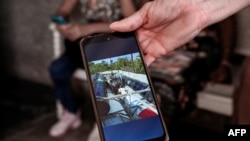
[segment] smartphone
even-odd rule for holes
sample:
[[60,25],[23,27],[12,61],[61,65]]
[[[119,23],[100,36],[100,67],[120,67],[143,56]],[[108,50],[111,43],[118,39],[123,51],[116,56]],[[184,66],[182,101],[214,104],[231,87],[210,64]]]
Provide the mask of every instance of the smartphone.
[[62,24],[60,25],[64,24],[68,24],[69,23],[64,17],[57,15],[51,15],[50,17],[51,21],[57,24]]
[[113,33],[103,34],[87,37],[80,41],[80,46],[90,88],[91,96],[97,122],[99,129],[100,137],[102,141],[161,141],[168,140],[168,135],[161,112],[158,105],[151,81],[144,63],[142,54],[134,32],[128,32],[124,33],[114,32]]

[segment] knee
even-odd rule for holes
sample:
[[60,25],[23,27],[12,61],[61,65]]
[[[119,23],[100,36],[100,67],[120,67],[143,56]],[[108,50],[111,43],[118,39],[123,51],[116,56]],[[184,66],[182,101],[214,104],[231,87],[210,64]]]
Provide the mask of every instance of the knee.
[[68,80],[73,74],[76,69],[76,66],[71,62],[69,58],[65,57],[61,56],[63,57],[58,58],[57,60],[53,61],[49,67],[49,71],[50,75],[52,78],[52,79],[57,80],[66,80],[64,79]]
[[54,76],[54,74],[57,74],[60,70],[58,66],[58,62],[56,61],[54,61],[50,64],[49,69],[49,73]]
[[61,79],[67,75],[61,73],[65,72],[63,65],[63,63],[61,61],[57,60],[56,60],[52,62],[49,67],[49,71],[50,75],[52,78],[52,79],[56,80]]

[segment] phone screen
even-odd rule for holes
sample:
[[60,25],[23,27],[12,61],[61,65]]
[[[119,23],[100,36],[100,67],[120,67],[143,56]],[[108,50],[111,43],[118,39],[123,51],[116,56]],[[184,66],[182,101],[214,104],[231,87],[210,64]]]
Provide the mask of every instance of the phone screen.
[[112,33],[85,39],[81,42],[81,48],[90,83],[94,101],[94,105],[98,121],[101,129],[103,140],[108,141],[133,141],[156,140],[161,140],[165,139],[166,133],[163,120],[160,113],[151,84],[144,65],[137,41],[133,33]]

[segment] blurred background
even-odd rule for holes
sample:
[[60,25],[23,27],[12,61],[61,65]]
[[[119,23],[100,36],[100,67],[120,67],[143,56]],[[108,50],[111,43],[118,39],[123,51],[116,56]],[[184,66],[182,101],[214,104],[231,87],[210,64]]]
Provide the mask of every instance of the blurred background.
[[[57,139],[52,138],[48,135],[48,131],[51,125],[56,119],[56,111],[57,111],[54,91],[52,82],[48,72],[48,68],[51,62],[60,55],[63,50],[61,38],[49,18],[60,4],[61,0],[42,0],[38,1],[30,0],[2,0],[0,3],[0,83],[1,90],[0,101],[0,140],[10,141],[47,140],[85,140],[93,128],[94,119],[92,111],[91,103],[85,101],[86,114],[83,115],[84,122],[83,126],[73,133],[63,138]],[[195,96],[190,96],[189,99],[192,105],[184,110],[178,108],[178,113],[166,111],[165,113],[169,129],[169,133],[173,140],[181,140],[184,136],[186,140],[200,140],[196,135],[200,134],[204,137],[219,137],[222,135],[223,125],[233,123],[235,116],[234,108],[236,107],[234,94],[236,90],[241,84],[241,76],[244,70],[243,63],[250,54],[250,44],[249,40],[250,34],[250,9],[247,8],[234,16],[234,21],[233,26],[221,26],[225,29],[220,34],[228,35],[227,31],[232,30],[234,43],[230,40],[225,40],[234,48],[229,58],[231,67],[229,76],[231,81],[216,82],[218,90],[210,92],[216,88],[203,86],[195,92]],[[160,60],[149,68],[158,93],[165,93],[167,90],[158,91],[166,84],[169,88],[176,88],[176,86],[172,87],[164,77],[154,75],[154,71],[167,69],[161,64],[165,60]],[[218,99],[226,101],[226,107],[220,110],[221,105],[210,107],[215,103],[204,103],[204,101],[215,101]],[[175,99],[169,103],[174,103],[171,106],[178,107],[180,94],[173,94]],[[203,95],[199,96],[202,92],[214,93],[212,100]],[[223,94],[219,96],[215,93],[225,89],[225,93],[230,95],[225,98]],[[164,103],[162,110],[169,106],[163,99],[161,102]],[[183,75],[186,84],[188,84],[190,79],[185,79],[185,75]],[[201,44],[203,42],[197,39],[196,43]],[[79,80],[81,84],[85,85],[85,81]],[[250,113],[245,111],[243,115],[249,115]],[[178,92],[173,92],[180,93],[180,87],[178,84]],[[243,124],[250,124],[244,120]],[[249,87],[249,82],[244,84]],[[245,108],[248,105],[240,105]],[[79,83],[77,76],[76,83]],[[166,101],[170,100],[165,97]],[[238,115],[235,120],[239,119]]]

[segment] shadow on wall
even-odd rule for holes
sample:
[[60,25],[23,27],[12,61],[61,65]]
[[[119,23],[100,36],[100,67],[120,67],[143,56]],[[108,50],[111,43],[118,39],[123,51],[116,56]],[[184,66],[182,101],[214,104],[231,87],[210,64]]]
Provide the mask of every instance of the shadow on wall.
[[10,2],[8,1],[0,1],[0,21],[1,19],[0,26],[0,32],[1,30],[0,37],[0,76],[5,74],[11,71],[12,69],[10,65],[8,64],[12,64],[13,52],[11,45],[11,38],[8,38],[12,36],[10,35],[9,34],[8,29],[11,22],[11,17],[8,16],[8,13],[10,13],[10,9],[8,8],[10,4]]
[[15,1],[17,0],[10,0],[6,1],[0,1],[0,28],[1,32],[0,37],[0,68],[2,73],[6,73],[17,77],[44,84],[51,85],[50,78],[48,72],[48,67],[52,60],[54,52],[52,42],[52,33],[49,28],[50,22],[49,16],[54,13],[56,8],[60,4],[60,0],[56,1],[44,0],[45,1],[23,0],[21,4]]

